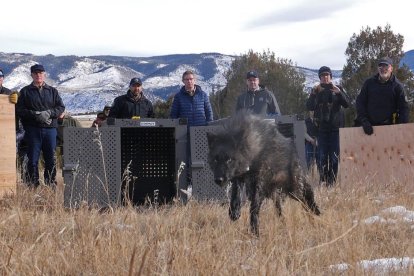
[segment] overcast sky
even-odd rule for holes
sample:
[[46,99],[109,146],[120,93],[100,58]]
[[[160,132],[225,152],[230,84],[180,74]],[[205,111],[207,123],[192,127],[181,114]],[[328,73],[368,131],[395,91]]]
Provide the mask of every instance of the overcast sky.
[[345,62],[345,50],[351,36],[367,26],[374,28],[390,24],[393,32],[403,35],[405,39],[403,51],[414,49],[414,32],[412,22],[414,1],[408,0],[336,0],[322,1],[300,0],[239,0],[235,1],[217,0],[196,0],[192,1],[176,0],[73,0],[69,1],[49,0],[36,1],[30,0],[6,0],[1,3],[0,52],[31,53],[37,55],[77,55],[82,56],[95,55],[150,56],[158,55],[214,52],[233,55],[245,54],[250,48],[257,53],[268,49],[280,57],[290,59],[299,66],[314,68],[326,65],[334,69],[342,69]]

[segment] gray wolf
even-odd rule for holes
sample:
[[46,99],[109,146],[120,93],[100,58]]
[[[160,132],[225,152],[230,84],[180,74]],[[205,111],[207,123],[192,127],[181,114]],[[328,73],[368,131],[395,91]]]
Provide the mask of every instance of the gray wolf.
[[251,203],[250,208],[250,226],[253,233],[259,236],[259,213],[262,202],[266,198],[273,199],[278,215],[282,216],[282,203],[285,197],[288,196],[302,203],[305,208],[320,216],[319,208],[315,202],[312,188],[305,178],[300,166],[294,145],[292,140],[283,136],[278,130],[274,120],[267,120],[247,112],[240,112],[225,122],[222,130],[216,133],[207,133],[209,151],[208,156],[208,162],[213,172],[216,184],[224,186],[231,182],[231,196],[229,214],[232,221],[237,220],[240,216],[242,189],[246,189],[247,196]]

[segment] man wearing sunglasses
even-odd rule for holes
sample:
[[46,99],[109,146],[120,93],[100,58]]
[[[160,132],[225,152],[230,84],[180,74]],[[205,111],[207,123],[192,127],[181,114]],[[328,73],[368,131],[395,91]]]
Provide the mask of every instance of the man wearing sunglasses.
[[364,132],[368,135],[373,135],[373,126],[406,123],[408,122],[408,104],[406,95],[403,86],[393,73],[393,61],[388,57],[384,57],[378,61],[378,73],[365,81],[356,100],[357,119],[356,120],[363,128]]

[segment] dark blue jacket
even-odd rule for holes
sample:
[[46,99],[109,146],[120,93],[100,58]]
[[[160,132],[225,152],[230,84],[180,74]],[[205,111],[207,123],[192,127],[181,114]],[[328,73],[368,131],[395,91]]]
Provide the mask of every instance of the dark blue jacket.
[[[58,126],[57,118],[65,111],[65,107],[61,98],[58,93],[57,89],[51,86],[44,84],[41,90],[32,83],[29,85],[21,89],[17,104],[16,105],[16,110],[17,114],[21,120],[24,127],[28,126],[41,127],[45,127],[49,128]],[[40,123],[36,121],[35,111],[43,111],[47,110],[51,110],[51,115],[52,123],[49,125],[45,123]]]
[[121,119],[130,119],[135,116],[138,116],[142,118],[148,118],[154,117],[153,106],[151,102],[142,94],[141,98],[137,101],[134,100],[131,92],[129,91],[124,95],[118,96],[114,101],[113,105],[110,110],[108,117],[111,117]]
[[209,99],[208,94],[202,90],[200,86],[196,85],[196,89],[194,95],[192,96],[186,91],[184,85],[180,90],[174,97],[173,103],[171,108],[170,117],[174,119],[183,118],[187,118],[188,122],[188,126],[202,126],[207,125],[207,122],[213,121],[213,115],[212,110]]
[[372,125],[386,125],[394,123],[393,120],[393,113],[397,114],[396,123],[408,123],[408,105],[405,93],[402,85],[398,79],[393,74],[387,82],[383,83],[379,81],[379,74],[376,75],[366,80],[356,100],[357,120],[361,123],[367,119]]

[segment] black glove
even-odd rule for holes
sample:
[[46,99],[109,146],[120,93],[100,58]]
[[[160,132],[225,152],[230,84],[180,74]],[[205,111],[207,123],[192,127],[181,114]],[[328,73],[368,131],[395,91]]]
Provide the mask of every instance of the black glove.
[[50,124],[51,123],[50,114],[51,116],[51,112],[50,110],[46,110],[44,111],[37,111],[35,112],[36,116],[36,121],[40,123],[46,123]]
[[366,120],[362,122],[362,126],[365,133],[365,134],[370,135],[374,134],[373,133],[373,128],[370,122]]

